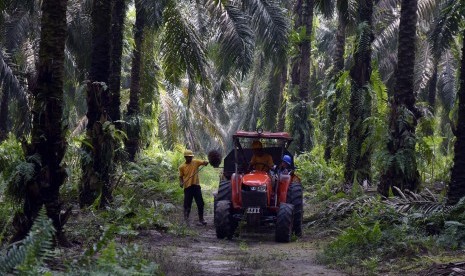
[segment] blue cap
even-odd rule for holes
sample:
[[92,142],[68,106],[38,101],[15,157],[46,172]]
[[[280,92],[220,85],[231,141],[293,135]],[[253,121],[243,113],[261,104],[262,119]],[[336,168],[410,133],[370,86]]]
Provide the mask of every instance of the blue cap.
[[282,161],[283,161],[289,165],[291,166],[292,164],[292,158],[288,155],[284,155],[282,159]]

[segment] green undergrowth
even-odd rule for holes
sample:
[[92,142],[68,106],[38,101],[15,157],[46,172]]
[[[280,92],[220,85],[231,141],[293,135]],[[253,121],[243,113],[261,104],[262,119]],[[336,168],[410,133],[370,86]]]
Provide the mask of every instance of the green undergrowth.
[[[182,223],[182,215],[183,189],[179,187],[178,167],[184,162],[182,146],[170,152],[156,145],[142,151],[135,163],[122,163],[113,176],[114,180],[113,201],[109,206],[103,209],[98,208],[99,200],[93,205],[82,209],[78,208],[78,182],[80,178],[80,162],[81,154],[79,138],[70,140],[64,162],[68,172],[68,178],[61,190],[61,195],[65,205],[73,206],[73,213],[64,228],[66,236],[73,246],[69,248],[54,248],[50,235],[36,234],[21,242],[28,244],[28,240],[39,241],[33,251],[24,251],[21,246],[12,247],[5,244],[13,233],[12,220],[14,211],[21,206],[5,195],[9,179],[14,176],[17,165],[24,161],[20,144],[13,137],[0,145],[0,164],[1,168],[0,181],[0,240],[3,244],[0,248],[0,256],[4,262],[8,256],[17,256],[15,262],[4,268],[3,272],[30,275],[163,275],[171,257],[162,252],[155,253],[150,250],[149,242],[164,235],[187,236],[194,236],[198,234]],[[201,170],[199,174],[208,213],[213,201],[213,193],[218,187],[218,170],[208,166]],[[37,219],[44,230],[48,224],[51,228],[50,221],[43,215]],[[194,202],[192,213],[196,213]],[[207,159],[200,155],[196,158]],[[32,264],[29,260],[37,260]]]
[[297,172],[302,179],[306,204],[304,216],[305,235],[313,236],[321,250],[317,257],[319,263],[356,275],[374,275],[387,274],[397,275],[415,274],[435,263],[459,261],[463,260],[465,247],[465,201],[452,208],[445,205],[443,192],[436,194],[431,192],[434,183],[442,179],[447,180],[445,172],[449,161],[447,156],[442,154],[436,149],[440,139],[429,142],[426,137],[419,154],[430,156],[422,161],[419,168],[424,182],[421,194],[405,194],[401,196],[384,199],[377,195],[375,187],[364,188],[360,185],[348,186],[343,184],[344,165],[337,162],[325,163],[322,147],[318,145],[309,153],[302,154],[296,157]]

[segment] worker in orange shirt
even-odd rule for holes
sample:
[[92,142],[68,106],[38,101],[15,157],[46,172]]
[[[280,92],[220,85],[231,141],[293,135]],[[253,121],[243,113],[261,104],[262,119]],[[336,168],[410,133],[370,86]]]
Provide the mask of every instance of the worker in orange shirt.
[[185,150],[184,155],[185,159],[185,163],[179,167],[179,177],[180,185],[184,190],[184,221],[188,224],[189,215],[190,213],[193,199],[195,199],[196,204],[198,209],[198,213],[199,219],[198,225],[205,225],[207,224],[204,218],[204,201],[203,199],[198,175],[199,167],[208,165],[207,161],[192,158],[195,156],[191,150]]
[[257,140],[253,141],[252,146],[253,155],[250,162],[249,169],[254,169],[256,170],[268,172],[270,170],[274,168],[274,163],[271,155],[265,152],[264,152],[262,143],[260,141]]

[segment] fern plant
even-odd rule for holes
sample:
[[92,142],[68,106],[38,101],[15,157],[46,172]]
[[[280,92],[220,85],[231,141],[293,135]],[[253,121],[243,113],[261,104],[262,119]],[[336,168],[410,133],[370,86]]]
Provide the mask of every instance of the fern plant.
[[6,251],[1,253],[0,260],[0,274],[6,274],[16,271],[23,275],[26,274],[33,274],[34,271],[41,272],[45,271],[44,261],[52,257],[53,242],[53,238],[55,231],[51,220],[47,217],[45,209],[42,208],[29,233],[25,239],[11,245]]

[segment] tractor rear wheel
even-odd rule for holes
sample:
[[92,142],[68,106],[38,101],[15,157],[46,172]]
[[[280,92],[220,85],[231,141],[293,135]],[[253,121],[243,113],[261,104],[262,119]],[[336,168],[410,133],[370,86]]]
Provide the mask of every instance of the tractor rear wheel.
[[216,209],[214,215],[214,222],[216,230],[216,235],[218,239],[222,239],[226,238],[231,239],[234,233],[235,229],[235,224],[232,217],[231,210],[231,201],[227,200],[219,200],[216,205]]
[[293,223],[294,207],[292,204],[286,203],[281,203],[277,214],[276,229],[275,238],[277,242],[286,242],[284,243],[290,242],[291,235],[292,233]]
[[301,237],[302,235],[302,231],[303,209],[303,192],[302,185],[299,183],[295,183],[295,182],[290,184],[287,194],[287,203],[294,205],[293,229],[293,233],[294,232],[296,236]]
[[218,201],[225,200],[231,200],[231,181],[229,180],[222,180],[224,181],[220,181],[217,194],[216,195],[214,199],[214,212],[215,212],[217,204]]

